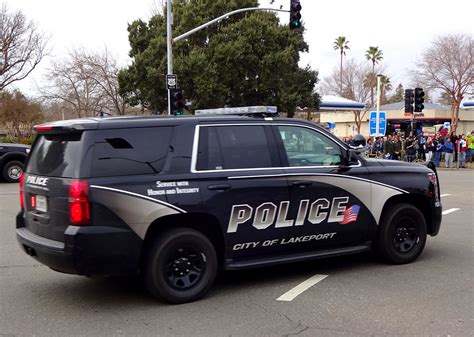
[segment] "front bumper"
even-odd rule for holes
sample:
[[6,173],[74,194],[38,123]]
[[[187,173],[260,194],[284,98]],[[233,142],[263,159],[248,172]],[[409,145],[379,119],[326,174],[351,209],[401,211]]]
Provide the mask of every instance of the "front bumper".
[[76,226],[69,226],[64,234],[64,242],[55,241],[40,236],[30,231],[24,224],[23,214],[21,211],[17,217],[17,225],[16,232],[18,242],[24,251],[38,261],[54,270],[65,273],[91,276],[96,275],[119,275],[136,273],[139,268],[140,255],[143,242],[134,232],[115,227],[99,226],[82,227]]

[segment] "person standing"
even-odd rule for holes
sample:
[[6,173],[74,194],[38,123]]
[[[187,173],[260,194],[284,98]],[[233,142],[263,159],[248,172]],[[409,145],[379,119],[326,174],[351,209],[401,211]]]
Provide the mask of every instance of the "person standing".
[[466,138],[467,144],[466,160],[467,162],[471,162],[473,157],[474,151],[474,132],[473,130],[470,134],[469,132]]
[[435,137],[435,142],[436,150],[434,154],[434,162],[436,166],[437,167],[441,166],[440,165],[442,150],[443,150],[444,140],[441,134],[439,133],[437,133]]
[[459,151],[458,155],[459,161],[459,166],[460,168],[464,168],[465,167],[466,159],[467,147],[467,143],[463,134],[459,140]]
[[387,138],[383,144],[383,150],[385,159],[393,159],[394,153],[394,144],[391,135],[388,135]]
[[394,136],[393,147],[393,157],[392,159],[396,160],[400,160],[401,154],[401,142],[398,135],[396,135]]
[[421,131],[418,136],[417,139],[419,148],[418,149],[418,158],[424,160],[425,158],[425,147],[426,139],[424,135],[423,131]]
[[407,161],[412,163],[415,158],[416,151],[414,147],[414,138],[413,136],[409,136],[409,137],[405,144],[406,144]]
[[435,141],[434,143],[433,137],[429,136],[426,142],[426,161],[429,162],[431,161],[436,150]]
[[445,160],[445,164],[446,168],[450,168],[452,165],[453,164],[454,148],[455,147],[450,137],[447,137],[445,142],[444,144]]

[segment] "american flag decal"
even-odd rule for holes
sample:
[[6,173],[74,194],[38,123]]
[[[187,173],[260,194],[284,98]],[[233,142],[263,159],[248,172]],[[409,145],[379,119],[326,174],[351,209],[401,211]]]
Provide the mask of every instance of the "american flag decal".
[[343,219],[339,223],[344,225],[345,224],[356,221],[357,219],[360,208],[361,207],[357,205],[353,205],[345,210],[343,213]]

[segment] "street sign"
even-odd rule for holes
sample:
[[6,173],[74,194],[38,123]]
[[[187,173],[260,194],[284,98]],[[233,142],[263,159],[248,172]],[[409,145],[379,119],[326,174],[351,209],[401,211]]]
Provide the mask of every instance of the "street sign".
[[377,136],[381,135],[384,136],[386,131],[386,112],[384,111],[380,111],[379,114],[379,135],[376,135],[376,113],[375,111],[371,111],[369,121],[369,131],[371,136]]
[[166,76],[167,89],[169,90],[172,89],[176,89],[177,87],[177,75],[173,74],[169,74],[167,75]]

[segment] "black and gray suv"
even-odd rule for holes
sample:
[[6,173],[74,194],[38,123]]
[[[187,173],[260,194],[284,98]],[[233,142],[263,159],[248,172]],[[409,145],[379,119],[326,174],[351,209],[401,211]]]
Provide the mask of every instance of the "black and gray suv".
[[422,165],[393,161],[365,159],[328,132],[312,123],[300,120],[263,116],[210,116],[183,117],[129,117],[62,121],[36,126],[37,134],[20,187],[22,208],[17,217],[17,238],[25,252],[56,271],[89,276],[142,273],[148,290],[154,295],[172,303],[189,302],[202,297],[211,287],[219,269],[234,270],[361,252],[373,249],[386,261],[397,264],[412,262],[422,253],[428,235],[437,236],[441,221],[441,207],[437,173]]
[[23,172],[25,163],[30,150],[30,146],[26,145],[9,143],[5,144],[0,143],[0,178],[2,178],[6,181],[11,183],[14,182],[19,182],[21,176]]

